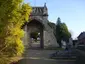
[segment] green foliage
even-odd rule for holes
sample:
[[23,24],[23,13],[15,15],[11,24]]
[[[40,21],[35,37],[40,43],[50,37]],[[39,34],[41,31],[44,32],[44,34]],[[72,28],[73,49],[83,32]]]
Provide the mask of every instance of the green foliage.
[[[24,35],[24,32],[21,28],[22,25],[27,21],[28,21],[31,10],[31,6],[30,8],[29,4],[22,4],[22,0],[0,0],[0,55],[4,56],[5,55],[10,58],[10,57],[21,56],[24,50],[24,47],[22,43],[21,39]],[[0,58],[0,63],[1,64],[7,64],[5,63],[1,63],[2,62]],[[2,60],[5,61],[5,59]]]
[[61,24],[61,20],[58,16],[57,23],[56,22],[57,25]]
[[5,56],[4,58],[4,56],[0,56],[0,63],[3,64],[10,64],[10,60]]
[[60,48],[62,44],[61,45],[61,40],[63,40],[67,42],[68,42],[68,41],[71,36],[70,32],[69,32],[67,27],[65,23],[61,23],[61,22],[60,18],[58,18],[56,26],[56,37],[58,44],[59,42]]
[[68,41],[71,36],[70,32],[69,32],[67,27],[65,23],[62,23],[61,26],[60,30],[61,29],[62,40],[66,41],[67,43]]
[[38,36],[39,38],[38,32],[32,32],[30,36],[32,36],[30,37],[34,39],[37,40]]

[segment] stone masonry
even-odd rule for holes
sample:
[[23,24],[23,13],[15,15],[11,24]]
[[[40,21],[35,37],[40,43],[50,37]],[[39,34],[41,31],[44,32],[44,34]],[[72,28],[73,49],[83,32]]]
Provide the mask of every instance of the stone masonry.
[[[53,33],[53,29],[48,25],[49,20],[48,19],[48,10],[46,5],[45,3],[43,7],[32,7],[32,12],[30,16],[30,21],[25,24],[24,27],[25,35],[24,33],[23,44],[27,47],[29,47],[29,43],[31,42],[30,39],[30,33],[28,32],[36,31],[40,31],[41,37],[41,40],[40,45],[42,48],[47,47],[57,47],[58,46],[57,41]],[[33,26],[29,23],[34,22],[32,24],[35,24],[33,25]],[[35,23],[35,21],[37,22],[39,23]],[[34,29],[33,27],[35,25]],[[39,27],[40,27],[40,28],[39,29]],[[40,29],[41,29],[42,30],[40,30]]]

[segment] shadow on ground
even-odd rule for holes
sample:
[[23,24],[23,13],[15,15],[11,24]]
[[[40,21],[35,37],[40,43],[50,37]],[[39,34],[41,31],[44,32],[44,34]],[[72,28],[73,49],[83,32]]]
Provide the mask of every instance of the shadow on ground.
[[73,60],[58,60],[46,59],[23,59],[17,62],[19,63],[16,64],[75,64],[75,61]]

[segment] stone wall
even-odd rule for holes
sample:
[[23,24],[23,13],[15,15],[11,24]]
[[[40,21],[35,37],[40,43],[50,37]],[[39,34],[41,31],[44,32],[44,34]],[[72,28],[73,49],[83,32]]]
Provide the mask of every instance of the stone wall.
[[85,64],[85,51],[80,50],[76,50],[76,56],[77,54],[76,60],[76,64]]

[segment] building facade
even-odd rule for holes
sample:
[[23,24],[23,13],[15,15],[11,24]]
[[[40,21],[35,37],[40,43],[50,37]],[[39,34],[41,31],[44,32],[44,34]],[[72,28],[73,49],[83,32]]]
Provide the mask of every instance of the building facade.
[[23,28],[25,32],[23,40],[23,44],[24,44],[26,48],[31,47],[32,43],[32,41],[31,34],[35,32],[39,33],[40,35],[39,34],[40,42],[38,43],[41,43],[37,46],[41,48],[50,47],[57,47],[58,46],[57,41],[53,32],[53,30],[48,24],[49,20],[48,19],[48,10],[45,2],[44,6],[40,7],[32,7],[32,13],[31,13],[29,22],[25,23],[25,26],[24,24]]

